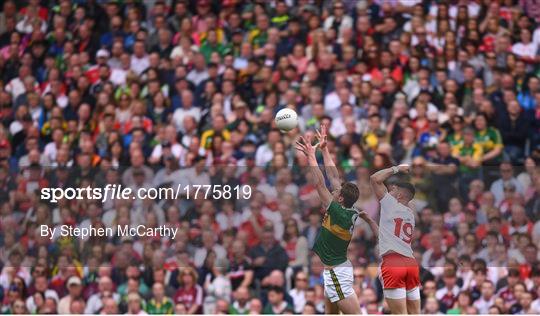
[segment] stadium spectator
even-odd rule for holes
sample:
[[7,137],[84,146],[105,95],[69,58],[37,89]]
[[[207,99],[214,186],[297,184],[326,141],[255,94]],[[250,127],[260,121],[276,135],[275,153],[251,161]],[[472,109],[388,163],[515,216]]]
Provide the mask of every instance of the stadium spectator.
[[184,305],[186,309],[188,314],[193,314],[200,313],[202,309],[203,299],[203,289],[198,283],[198,276],[196,271],[193,268],[187,267],[182,269],[181,273],[178,274],[178,281],[180,286],[175,294],[173,299],[176,304],[180,303]]
[[127,298],[128,304],[127,312],[128,314],[139,315],[146,315],[147,313],[142,309],[142,305],[141,298],[138,293],[133,292],[128,294]]
[[245,287],[240,287],[233,293],[234,300],[230,306],[229,309],[229,313],[234,314],[246,314],[249,310],[250,312],[250,298],[249,289]]
[[493,304],[494,306],[494,287],[493,282],[487,280],[486,279],[481,286],[481,295],[479,299],[474,303],[474,306],[478,309],[479,313],[486,314],[488,313],[489,309]]
[[83,289],[82,285],[82,281],[78,276],[73,276],[68,279],[66,285],[68,289],[68,294],[59,300],[58,305],[58,314],[68,314],[72,313],[71,308],[73,302],[81,298],[82,290]]
[[295,286],[289,291],[289,295],[292,297],[294,305],[294,313],[303,313],[306,303],[306,295],[305,290],[306,292],[308,283],[307,275],[301,271],[296,274],[294,278],[294,282]]
[[267,305],[263,308],[263,314],[284,314],[288,312],[292,312],[293,308],[284,300],[283,288],[277,286],[271,287],[268,291],[268,301]]
[[[108,276],[103,276],[99,278],[98,285],[98,292],[89,297],[86,305],[85,312],[87,314],[95,314],[106,308],[107,310],[112,311],[113,315],[116,309],[116,305],[120,298],[119,294],[113,291],[114,287],[113,281]],[[105,302],[107,302],[109,306],[105,307]]]
[[281,270],[283,272],[288,263],[288,257],[283,247],[275,240],[273,225],[269,224],[262,228],[261,240],[260,244],[252,249],[250,253],[250,256],[253,261],[254,273],[255,278],[261,280],[268,276],[273,270]]
[[69,314],[84,314],[85,304],[84,300],[80,299],[75,300],[71,301],[69,310]]
[[165,292],[164,285],[161,283],[155,282],[152,288],[152,296],[148,301],[146,305],[146,312],[149,314],[171,314],[177,310],[171,298],[167,296]]

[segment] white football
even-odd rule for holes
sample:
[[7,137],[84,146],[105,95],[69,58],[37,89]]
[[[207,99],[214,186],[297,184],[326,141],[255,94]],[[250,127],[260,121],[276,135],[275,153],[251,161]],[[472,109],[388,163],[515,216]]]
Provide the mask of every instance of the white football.
[[285,108],[277,112],[275,119],[276,127],[282,131],[289,131],[297,127],[298,123],[298,118],[297,113],[293,110],[289,108]]

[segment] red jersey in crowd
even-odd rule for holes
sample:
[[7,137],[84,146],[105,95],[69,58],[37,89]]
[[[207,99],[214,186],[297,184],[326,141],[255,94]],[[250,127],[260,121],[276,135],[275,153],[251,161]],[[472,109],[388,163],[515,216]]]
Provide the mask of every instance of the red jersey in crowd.
[[175,303],[183,303],[188,311],[192,306],[197,305],[201,306],[203,301],[203,291],[202,287],[197,284],[189,288],[183,287],[179,288],[175,294],[173,299]]

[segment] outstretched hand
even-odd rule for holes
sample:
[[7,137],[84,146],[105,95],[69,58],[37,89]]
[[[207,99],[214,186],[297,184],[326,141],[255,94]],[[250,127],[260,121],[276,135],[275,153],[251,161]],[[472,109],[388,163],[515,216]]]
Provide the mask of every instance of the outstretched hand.
[[362,219],[366,220],[366,219],[370,218],[369,214],[365,211],[364,210],[360,210],[358,213],[359,217]]
[[300,136],[299,140],[296,141],[296,149],[301,152],[307,157],[311,156],[315,156],[315,153],[318,146],[319,148],[319,143],[318,143],[314,145],[311,144],[311,137],[307,137],[305,138],[301,136]]
[[320,130],[316,130],[316,137],[319,143],[319,148],[322,149],[326,149],[327,147],[327,137],[328,127],[326,124],[322,124],[320,128]]

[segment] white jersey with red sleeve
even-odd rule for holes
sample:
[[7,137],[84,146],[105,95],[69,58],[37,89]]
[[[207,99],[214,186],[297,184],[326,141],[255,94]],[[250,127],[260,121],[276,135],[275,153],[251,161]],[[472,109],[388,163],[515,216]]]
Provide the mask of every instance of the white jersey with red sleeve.
[[413,211],[408,207],[398,202],[396,198],[395,198],[387,192],[380,201],[381,208],[380,212],[379,233],[379,252],[381,256],[390,251],[398,253],[404,256],[414,258],[413,252],[411,247],[411,243],[415,226],[415,219]]

